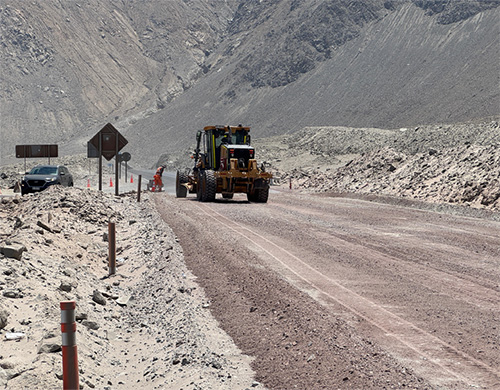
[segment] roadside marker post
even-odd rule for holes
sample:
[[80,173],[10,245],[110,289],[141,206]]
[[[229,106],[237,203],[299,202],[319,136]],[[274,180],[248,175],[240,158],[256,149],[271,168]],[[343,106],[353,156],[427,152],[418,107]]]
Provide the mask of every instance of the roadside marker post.
[[79,389],[79,378],[78,363],[76,339],[76,317],[75,315],[76,301],[60,301],[61,317],[62,347],[63,382],[63,390],[70,390]]
[[137,202],[140,202],[141,192],[141,187],[142,175],[139,175],[138,178],[138,183],[137,198]]
[[113,222],[108,222],[108,242],[109,250],[108,255],[109,271],[109,276],[114,275],[116,272],[116,248],[115,223]]

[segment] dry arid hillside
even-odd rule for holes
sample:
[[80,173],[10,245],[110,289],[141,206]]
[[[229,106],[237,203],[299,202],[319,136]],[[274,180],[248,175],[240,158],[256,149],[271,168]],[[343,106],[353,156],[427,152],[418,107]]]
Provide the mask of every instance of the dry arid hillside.
[[94,0],[77,2],[7,0],[0,3],[0,33],[2,37],[0,48],[0,61],[2,72],[0,78],[1,156],[11,156],[15,143],[60,143],[64,141],[74,141],[82,135],[86,136],[104,121],[120,121],[123,116],[148,115],[160,109],[203,76],[204,59],[217,45],[224,35],[234,9],[234,1],[167,1],[130,1],[122,2]]
[[499,0],[458,0],[451,2],[428,0],[385,1],[310,0],[234,1],[100,1],[74,2],[5,0],[0,6],[2,43],[0,49],[1,164],[11,163],[15,144],[59,143],[61,155],[85,153],[87,141],[107,122],[113,123],[130,140],[127,149],[147,168],[162,154],[184,149],[193,140],[195,131],[206,125],[242,123],[253,127],[255,135],[261,137],[288,134],[310,126],[335,126],[395,128],[434,123],[456,123],[498,115],[499,50],[498,37]]

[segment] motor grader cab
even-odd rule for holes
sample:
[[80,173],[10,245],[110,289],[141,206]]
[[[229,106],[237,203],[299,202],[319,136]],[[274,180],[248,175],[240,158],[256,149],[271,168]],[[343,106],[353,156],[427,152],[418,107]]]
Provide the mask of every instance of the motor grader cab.
[[272,176],[269,172],[266,172],[263,166],[259,168],[255,156],[255,150],[250,144],[250,127],[237,126],[208,126],[196,133],[196,148],[193,155],[195,164],[191,174],[178,171],[176,181],[176,197],[185,197],[188,193],[196,193],[198,201],[214,201],[217,193],[221,193],[223,198],[231,199],[235,193],[246,193],[249,201],[265,203],[268,199],[270,180]]

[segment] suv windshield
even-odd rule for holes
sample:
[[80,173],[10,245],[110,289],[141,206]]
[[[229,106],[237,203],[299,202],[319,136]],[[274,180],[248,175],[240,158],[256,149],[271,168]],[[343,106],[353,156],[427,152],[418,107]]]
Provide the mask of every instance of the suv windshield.
[[57,175],[57,167],[34,167],[30,172],[30,174],[43,175]]

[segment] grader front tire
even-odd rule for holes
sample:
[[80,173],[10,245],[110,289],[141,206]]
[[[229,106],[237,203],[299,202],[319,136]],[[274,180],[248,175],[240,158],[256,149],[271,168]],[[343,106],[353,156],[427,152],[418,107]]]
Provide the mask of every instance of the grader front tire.
[[182,184],[188,183],[188,178],[187,174],[177,171],[176,180],[176,197],[179,198],[185,198],[187,194],[187,188]]

